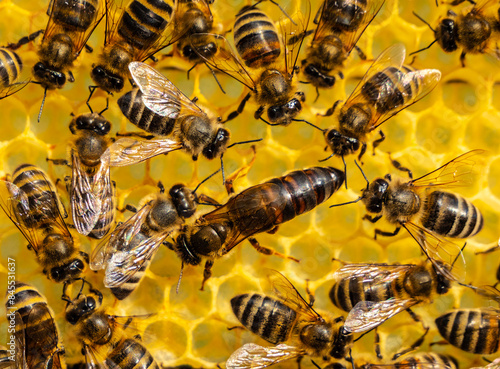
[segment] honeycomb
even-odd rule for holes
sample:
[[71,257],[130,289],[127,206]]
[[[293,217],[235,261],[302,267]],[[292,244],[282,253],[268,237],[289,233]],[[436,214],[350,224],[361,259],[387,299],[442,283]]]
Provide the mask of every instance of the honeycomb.
[[[213,273],[203,292],[199,290],[203,267],[185,267],[180,289],[176,294],[180,262],[171,250],[160,248],[139,288],[123,302],[115,301],[102,284],[102,273],[87,272],[86,278],[105,293],[104,303],[114,315],[157,314],[141,323],[144,343],[164,367],[186,364],[208,368],[223,364],[232,352],[246,342],[267,343],[245,330],[227,328],[238,325],[228,301],[237,294],[262,290],[267,268],[280,270],[303,294],[306,280],[316,297],[315,308],[327,317],[346,316],[329,301],[328,292],[333,283],[332,274],[339,266],[332,258],[353,262],[418,262],[421,258],[419,246],[403,231],[397,237],[373,239],[374,225],[362,220],[365,210],[361,203],[331,209],[327,206],[356,199],[366,184],[350,156],[347,160],[348,191],[343,188],[324,205],[281,226],[276,234],[258,234],[261,244],[299,259],[300,263],[257,253],[246,241],[215,263]],[[477,285],[494,284],[499,253],[475,256],[475,252],[487,249],[498,241],[500,224],[500,130],[499,126],[500,92],[498,61],[486,55],[467,55],[465,69],[460,66],[459,53],[446,54],[435,45],[417,56],[413,65],[418,68],[439,68],[443,74],[442,81],[430,95],[400,113],[382,126],[387,138],[380,146],[376,155],[365,154],[363,170],[370,180],[388,173],[401,176],[391,165],[388,153],[413,171],[416,177],[467,151],[478,148],[488,150],[479,160],[472,186],[456,189],[481,209],[485,218],[484,230],[470,241],[464,251],[467,267],[467,281]],[[41,120],[36,122],[44,91],[32,83],[15,95],[0,101],[0,111],[4,114],[0,146],[0,169],[3,176],[25,161],[39,165],[55,180],[70,174],[68,168],[47,163],[46,158],[66,158],[71,114],[86,114],[87,86],[92,84],[89,72],[103,42],[104,27],[102,23],[88,40],[95,53],[82,52],[73,69],[76,82],[67,84],[63,90],[48,92]],[[234,182],[236,192],[289,171],[318,165],[318,160],[327,156],[322,133],[303,123],[295,122],[287,127],[270,127],[252,118],[256,107],[250,102],[241,117],[226,124],[232,133],[232,142],[261,138],[254,153],[249,144],[229,149],[223,157],[226,175],[239,174]],[[383,8],[358,43],[370,60],[396,41],[404,43],[408,53],[433,42],[433,33],[413,15],[413,10],[433,25],[448,9],[447,5],[436,6],[434,1],[386,0]],[[156,183],[161,180],[166,188],[180,181],[192,187],[219,167],[219,161],[201,158],[194,163],[187,154],[175,152],[135,166],[112,169],[112,177],[117,183],[119,209],[128,204],[138,205],[143,197],[157,190]],[[55,313],[66,351],[67,363],[84,361],[77,342],[63,316],[65,303],[60,299],[62,286],[50,282],[43,276],[32,252],[26,249],[26,241],[2,212],[0,216],[0,281],[7,281],[7,257],[16,259],[16,279],[34,284],[47,298]],[[228,94],[223,95],[203,65],[196,67],[188,80],[185,73],[191,66],[180,58],[161,59],[156,67],[169,78],[189,97],[198,97],[201,103],[223,117],[234,109],[247,92],[230,78],[219,77]],[[413,309],[431,329],[419,351],[445,352],[458,358],[461,368],[486,365],[486,361],[448,345],[429,345],[442,340],[433,323],[436,317],[451,308],[485,306],[488,302],[459,286],[454,286],[450,293],[435,299],[433,304],[418,306]],[[301,117],[323,128],[333,125],[333,118],[317,117],[339,99],[345,100],[370,64],[353,53],[346,64],[345,79],[338,81],[334,89],[322,91],[317,99],[315,89],[305,84],[299,85],[308,97]],[[14,42],[32,32],[45,28],[47,2],[37,0],[3,0],[0,4],[0,44]],[[407,314],[402,313],[382,325],[379,330],[384,361],[389,362],[393,354],[412,343],[424,331]],[[103,110],[109,98],[109,108],[103,115],[113,123],[113,133],[138,130],[122,116],[116,102],[121,94],[109,97],[100,90],[92,97],[91,106],[96,111]],[[245,4],[239,0],[216,0],[212,9],[219,31],[231,29],[235,12]],[[372,331],[354,344],[352,354],[356,362],[377,362],[374,350],[374,335]],[[217,175],[203,185],[201,191],[222,203],[229,199]],[[19,49],[27,75],[36,61],[36,41]],[[265,2],[260,6],[277,21],[283,16],[273,4]],[[83,250],[90,253],[97,242],[75,234]],[[6,342],[6,320],[0,326],[0,342]],[[344,167],[340,159],[332,158],[326,164],[339,168]],[[69,200],[63,185],[59,182],[60,195],[67,206]],[[311,0],[312,18],[320,4],[319,0]],[[313,368],[310,358],[301,361],[304,368]],[[390,225],[381,221],[376,227],[392,230]],[[130,213],[118,213],[118,221],[123,221]],[[5,293],[7,283],[0,282],[0,294]],[[300,5],[295,3],[287,8],[288,13]],[[200,205],[199,214],[210,210]]]

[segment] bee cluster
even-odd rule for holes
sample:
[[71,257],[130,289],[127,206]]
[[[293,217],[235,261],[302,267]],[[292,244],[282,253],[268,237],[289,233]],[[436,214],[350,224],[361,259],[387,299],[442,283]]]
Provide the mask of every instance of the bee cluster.
[[40,2],[7,0],[0,7],[6,18],[24,20],[0,25],[0,105],[5,116],[2,130],[0,204],[4,212],[0,245],[7,315],[0,337],[8,346],[0,352],[1,367],[200,367],[257,368],[294,365],[299,358],[301,367],[355,368],[497,368],[500,337],[498,234],[500,214],[496,208],[500,198],[498,144],[497,62],[500,5],[498,1],[406,2],[395,0],[351,0],[295,1],[290,4],[196,0],[85,0]]

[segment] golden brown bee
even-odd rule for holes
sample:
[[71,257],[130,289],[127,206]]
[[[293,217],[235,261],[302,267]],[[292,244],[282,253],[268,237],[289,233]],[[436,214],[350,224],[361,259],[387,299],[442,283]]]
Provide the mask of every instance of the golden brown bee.
[[[367,145],[365,141],[368,134],[376,129],[386,121],[407,107],[417,102],[431,91],[437,84],[441,77],[440,71],[435,69],[417,70],[410,66],[403,65],[405,54],[405,47],[401,44],[396,44],[386,49],[374,62],[350,96],[338,111],[338,126],[323,130],[327,146],[333,152],[330,157],[335,155],[343,157],[358,151],[360,147],[359,160],[364,155]],[[379,131],[381,137],[373,142],[374,150],[385,138],[383,132]],[[331,115],[339,103],[337,101],[333,107],[324,115]]]
[[21,59],[18,54],[8,48],[0,47],[0,99],[2,99],[12,95],[27,85],[28,84],[24,82],[17,82],[20,76],[23,67],[23,63]]
[[[199,186],[193,191],[181,184],[176,184],[170,190],[168,196],[164,194],[164,188],[160,185],[160,193],[151,197],[141,209],[130,208],[136,213],[116,228],[109,237],[104,240],[95,248],[91,256],[91,269],[95,270],[106,269],[104,281],[104,285],[109,288],[117,299],[122,300],[131,294],[139,284],[151,260],[168,235],[186,219],[194,215],[199,201],[196,191]],[[200,183],[200,185],[218,172],[217,171]],[[202,195],[202,199],[208,199]]]
[[436,325],[442,337],[452,345],[465,351],[477,354],[492,354],[498,351],[500,347],[500,310],[495,308],[482,308],[478,309],[456,309],[442,315],[435,320]]
[[270,277],[277,298],[256,293],[239,295],[231,299],[231,305],[234,313],[243,326],[275,346],[265,347],[250,343],[244,345],[233,353],[225,364],[227,369],[262,368],[284,361],[299,358],[306,355],[313,357],[334,358],[339,359],[345,357],[352,342],[352,336],[343,329],[343,318],[331,319],[325,319],[313,309],[312,305],[306,302],[296,289],[281,273],[275,271]]
[[[218,70],[230,76],[252,90],[242,101],[236,111],[230,113],[226,121],[236,118],[243,110],[246,103],[253,95],[259,107],[254,115],[256,119],[260,119],[271,125],[288,125],[302,111],[302,104],[305,100],[305,94],[297,90],[294,81],[298,52],[307,33],[307,20],[301,19],[289,24],[287,31],[283,21],[281,25],[283,37],[278,36],[278,32],[271,19],[254,6],[245,6],[237,15],[234,26],[234,41],[239,58],[234,52],[228,42],[222,35],[196,34],[191,36],[192,45],[197,45],[198,39],[203,37],[212,36],[217,44],[218,53],[212,56],[204,55],[203,48],[193,48],[210,68]],[[267,115],[268,121],[261,118],[265,111]],[[296,24],[294,29],[292,23]]]
[[6,307],[7,314],[9,339],[9,349],[8,354],[12,359],[10,365],[15,364],[15,368],[47,368],[58,369],[65,368],[64,356],[64,349],[59,338],[59,331],[54,318],[54,313],[48,305],[46,299],[32,286],[18,281],[8,280]]
[[[138,126],[154,134],[169,134],[173,139],[162,138],[147,140],[124,138],[117,140],[110,148],[110,166],[120,166],[134,164],[157,155],[180,149],[182,149],[192,155],[194,161],[201,154],[210,160],[222,156],[226,149],[230,136],[229,131],[223,128],[221,123],[208,110],[200,108],[165,77],[147,64],[134,62],[128,66],[135,81],[141,89],[143,94],[141,99],[135,95],[131,115],[137,114],[137,109],[148,107],[152,113],[168,118],[163,120],[143,111],[140,118],[136,117],[133,121],[138,121]],[[129,103],[126,99],[122,101],[121,107]],[[145,107],[141,107],[140,100],[144,102]],[[150,125],[146,122],[153,120],[154,124]]]
[[[176,10],[176,4],[169,0],[148,1],[144,0],[132,0],[124,10],[121,5],[107,11],[111,14],[106,23],[106,40],[97,64],[92,66],[91,77],[97,86],[108,92],[118,92],[123,89],[125,79],[129,78],[128,65],[133,61],[143,61],[154,55],[157,51],[173,42],[176,37],[183,33],[179,30],[180,25],[174,26],[172,19]],[[116,21],[118,12],[121,17]]]
[[500,51],[495,41],[499,37],[494,33],[498,33],[498,1],[494,0],[479,0],[471,7],[458,14],[451,10],[448,11],[446,17],[442,17],[439,21],[438,26],[434,29],[423,19],[415,13],[414,14],[434,32],[435,40],[428,46],[412,53],[411,55],[427,49],[437,42],[442,49],[448,54],[462,48],[460,59],[462,66],[465,66],[465,54],[481,54],[488,53],[500,59]]
[[57,195],[55,187],[45,173],[39,168],[29,164],[22,164],[13,172],[12,181],[0,181],[0,206],[14,224],[18,228],[29,243],[29,247],[35,251],[37,259],[48,279],[58,282],[70,282],[80,277],[85,267],[86,254],[79,251],[63,219],[62,214],[66,214],[64,208]]
[[[335,283],[329,292],[329,296],[333,304],[339,308],[349,313],[345,323],[345,329],[350,332],[363,332],[374,328],[393,316],[418,304],[431,302],[435,296],[447,293],[450,288],[450,281],[441,274],[434,264],[439,264],[441,269],[446,269],[453,274],[452,265],[444,265],[440,261],[419,264],[394,265],[367,263],[345,265],[334,273]],[[369,310],[377,311],[377,315],[370,315]],[[417,320],[417,316],[411,315]]]
[[[311,43],[307,51],[306,59],[302,60],[302,69],[307,81],[311,83],[317,88],[330,88],[334,86],[336,79],[331,72],[338,72],[339,76],[343,78],[341,70],[344,62],[348,57],[366,28],[370,24],[381,8],[385,0],[325,0],[320,9],[320,18]],[[358,48],[361,58],[366,58]]]
[[[315,167],[292,172],[282,177],[272,179],[264,183],[253,186],[234,196],[225,204],[199,218],[195,225],[184,227],[174,243],[173,248],[184,264],[198,265],[206,258],[203,285],[210,276],[214,260],[226,254],[242,241],[258,233],[265,232],[275,232],[279,225],[292,219],[299,215],[309,211],[330,198],[340,187],[344,181],[345,175],[343,171],[330,167]],[[265,254],[280,254],[260,245],[254,238],[248,239],[254,248]]]
[[101,293],[90,286],[89,294],[85,295],[81,291],[72,301],[66,294],[66,288],[64,289],[63,298],[67,303],[65,313],[66,320],[73,326],[77,337],[83,346],[87,367],[127,368],[136,369],[160,369],[152,355],[137,338],[129,338],[126,333],[126,329],[133,323],[133,317],[110,315],[101,307],[103,297]]
[[409,357],[407,357],[403,360],[392,364],[369,364],[362,366],[362,369],[437,369],[459,369],[459,362],[453,357],[449,355],[429,352],[430,353],[417,353]]

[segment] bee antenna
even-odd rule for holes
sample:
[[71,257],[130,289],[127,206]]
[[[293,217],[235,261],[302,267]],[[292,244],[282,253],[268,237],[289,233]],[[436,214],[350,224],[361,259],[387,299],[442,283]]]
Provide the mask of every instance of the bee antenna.
[[211,174],[200,182],[192,192],[194,193],[192,194],[196,193],[196,192],[200,186],[211,178],[216,174],[221,171],[221,168],[219,168],[219,169]]
[[428,49],[436,42],[437,42],[437,39],[435,39],[435,40],[428,45],[428,46],[413,52],[408,55],[410,56],[416,54],[420,52]]
[[331,205],[329,208],[330,208],[346,205],[356,203],[360,201],[363,197],[361,196],[359,197],[355,200],[351,201],[338,204]]
[[306,120],[302,119],[292,119],[292,121],[299,122],[303,122],[313,127],[322,132],[326,132],[326,129],[322,129],[319,127]]
[[[414,12],[416,11],[412,11],[413,15],[415,16],[421,21],[429,27],[434,33],[436,32],[429,23],[416,13]],[[434,43],[436,40],[433,42]],[[410,55],[412,55],[411,53]]]
[[181,264],[181,268],[179,276],[178,281],[176,288],[176,294],[178,294],[179,293],[180,285],[183,274],[183,271],[184,263],[182,260]]
[[110,98],[106,97],[106,107],[100,112],[97,114],[101,115],[106,111],[108,110],[109,106],[109,99]]
[[320,369],[322,369],[315,361],[311,359],[312,364],[317,368]]
[[219,81],[214,71],[209,65],[209,64],[205,62],[205,64],[207,67],[211,72],[218,85],[220,89],[223,94],[227,94],[226,93]]
[[44,90],[44,94],[42,102],[39,113],[37,122],[39,123],[41,118],[41,116],[43,109],[46,97],[48,87],[47,86]]
[[347,182],[347,171],[346,164],[345,160],[344,155],[341,155],[341,157],[344,167],[345,180],[344,181],[346,190],[348,189]]
[[360,166],[355,159],[354,161],[356,165],[359,169],[367,184],[366,187],[367,190],[369,187],[369,185],[370,183],[361,167]]
[[88,88],[90,93],[88,98],[86,102],[86,104],[88,107],[91,113],[93,113],[93,110],[90,105],[90,100],[92,96],[95,91],[97,86],[89,86]]
[[220,156],[221,166],[220,168],[222,172],[223,186],[225,185],[225,175],[223,161],[223,154]]
[[263,140],[263,138],[259,138],[261,139],[247,140],[249,141],[242,141],[236,142],[226,147],[228,148],[228,149],[234,146],[242,144],[252,143],[259,142]]

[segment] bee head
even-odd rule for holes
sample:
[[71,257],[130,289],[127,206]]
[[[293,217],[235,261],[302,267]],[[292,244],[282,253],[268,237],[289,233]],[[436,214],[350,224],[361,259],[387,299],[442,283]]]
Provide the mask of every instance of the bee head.
[[195,193],[188,188],[182,184],[177,184],[172,186],[169,192],[178,214],[183,218],[187,218],[191,217],[195,213],[197,205],[197,197]]
[[230,132],[223,128],[219,128],[214,136],[212,141],[207,144],[204,148],[202,152],[203,156],[210,160],[221,156],[225,151],[227,147],[228,142],[230,138]]
[[303,64],[306,66],[303,68],[303,72],[305,75],[307,80],[317,87],[322,88],[329,88],[333,87],[336,81],[336,77],[328,75],[320,71],[320,69],[317,65],[310,63],[309,64],[305,59]]
[[281,105],[275,105],[268,108],[267,113],[269,120],[274,124],[286,125],[290,124],[293,119],[301,112],[302,108],[301,103],[305,101],[305,93],[298,91],[292,99],[285,104]]
[[50,269],[49,278],[54,281],[60,283],[60,282],[74,280],[79,278],[85,268],[85,262],[79,258],[76,258],[61,266],[55,267]]
[[201,257],[191,250],[191,244],[186,234],[182,232],[177,238],[175,243],[173,246],[175,251],[181,260],[185,263],[192,265],[199,265],[201,262]]
[[208,59],[212,57],[217,53],[218,49],[217,44],[212,41],[201,44],[194,45],[190,43],[186,45],[182,48],[182,53],[184,57],[192,61],[199,60],[200,56],[204,57]]
[[182,260],[187,263],[194,265],[198,265],[201,261],[201,256],[209,256],[220,249],[227,238],[228,232],[227,228],[221,224],[215,224],[199,227],[197,231],[191,234],[188,241],[186,234],[182,233],[177,239],[178,248],[177,248]]
[[443,18],[439,23],[435,31],[435,36],[438,43],[445,52],[452,52],[458,49],[457,41],[458,39],[458,32],[456,23],[454,19],[450,18]]
[[86,130],[91,131],[95,133],[100,136],[104,136],[109,133],[111,127],[111,123],[106,119],[97,113],[86,113],[88,114],[83,114],[76,117],[70,122],[69,128],[72,134],[76,134],[80,130]]
[[100,306],[100,300],[96,300],[96,298],[92,295],[79,295],[77,298],[67,305],[65,315],[66,319],[70,324],[74,325],[78,323],[82,319],[90,315],[97,310]]
[[111,73],[102,66],[98,65],[99,66],[94,66],[91,72],[91,76],[94,82],[101,88],[108,92],[119,92],[123,89],[124,85],[124,80],[121,76]]
[[330,129],[325,131],[324,135],[326,142],[328,146],[332,151],[335,155],[342,156],[348,155],[357,151],[360,147],[360,143],[357,138],[351,137],[341,134],[338,130],[334,129]]
[[48,68],[44,63],[38,61],[33,68],[33,74],[36,80],[40,82],[43,87],[49,89],[58,89],[62,88],[65,84],[66,80],[66,75],[62,72],[52,69]]
[[365,8],[364,10],[359,4],[364,2],[352,1],[347,1],[329,0],[325,3],[325,7],[332,7],[335,11],[327,12],[324,16],[325,20],[331,22],[337,26],[335,31],[350,32],[356,31],[360,26],[366,14]]
[[352,341],[352,334],[351,334],[345,330],[343,325],[341,325],[336,333],[333,338],[330,352],[330,356],[337,359],[341,359],[347,356],[348,349]]
[[378,178],[369,184],[367,188],[363,190],[362,201],[365,205],[368,212],[375,213],[379,213],[382,211],[386,196],[389,185],[388,181],[382,178]]

